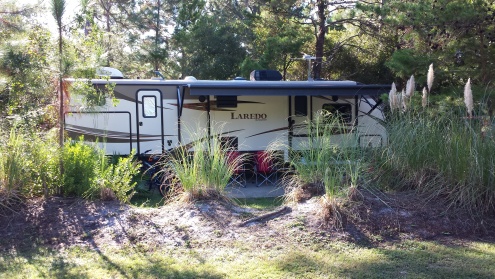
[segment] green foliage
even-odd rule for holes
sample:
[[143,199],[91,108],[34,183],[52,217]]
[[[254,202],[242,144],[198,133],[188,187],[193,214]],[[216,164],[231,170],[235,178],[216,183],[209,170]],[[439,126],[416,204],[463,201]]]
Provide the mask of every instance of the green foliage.
[[[12,129],[8,135],[2,134],[0,138],[0,200],[11,197],[26,197],[47,196],[57,193],[59,185],[62,185],[62,190],[65,195],[102,198],[105,192],[100,189],[110,189],[106,191],[113,197],[127,203],[131,197],[136,183],[133,178],[139,173],[139,166],[132,156],[119,158],[114,163],[104,155],[103,151],[79,141],[66,143],[60,156],[59,148],[55,136],[50,133],[42,135],[33,134],[19,129]],[[61,178],[59,166],[62,158],[64,165],[64,174]]]
[[[72,99],[72,103],[80,105],[84,110],[91,111],[98,107],[110,106],[111,105],[115,106],[120,102],[116,97],[115,99],[114,93],[115,83],[108,82],[103,85],[96,86],[92,84],[90,80],[82,80],[71,83],[69,90]],[[111,99],[111,104],[107,103],[107,100],[109,103]],[[108,80],[108,76],[104,78]]]
[[188,28],[188,30],[180,30],[175,36],[176,43],[181,44],[179,46],[182,56],[180,60],[181,68],[183,76],[192,75],[199,79],[229,79],[234,77],[239,74],[240,65],[245,56],[245,51],[238,38],[239,29],[227,21],[221,13],[213,15],[205,15],[198,19],[196,23]]
[[348,193],[350,188],[356,189],[360,180],[363,176],[365,163],[364,156],[365,151],[359,147],[357,136],[352,132],[352,127],[345,123],[340,115],[324,111],[320,111],[314,115],[313,121],[306,123],[308,138],[293,149],[289,146],[275,142],[270,145],[269,150],[276,150],[285,149],[289,150],[289,163],[294,173],[289,175],[285,181],[287,185],[286,199],[290,201],[300,201],[306,190],[312,195],[317,194],[324,194],[327,199],[335,202],[337,198],[343,198]]
[[98,178],[96,179],[95,184],[92,188],[89,194],[91,196],[95,196],[104,199],[109,198],[113,198],[112,196],[108,197],[104,196],[106,191],[111,190],[117,199],[122,202],[128,203],[134,194],[134,189],[137,183],[134,178],[140,173],[140,165],[132,155],[125,157],[120,157],[116,158],[116,162],[112,163],[108,157],[106,157],[101,151],[100,156],[100,165],[97,171]]
[[0,20],[0,46],[4,42],[14,39],[15,40],[17,35],[24,32],[25,28],[29,26],[30,18],[36,11],[36,7],[30,6],[33,4],[25,4],[21,5],[18,1],[10,0],[2,1],[2,6],[0,7],[0,11],[2,15],[2,20]]
[[12,128],[8,135],[0,134],[0,195],[17,195],[25,197],[39,196],[44,194],[49,195],[55,193],[56,188],[60,181],[60,176],[58,167],[59,163],[59,155],[55,139],[49,134],[42,136],[25,132],[21,130]]
[[357,139],[351,132],[350,127],[346,125],[340,116],[331,114],[330,112],[320,111],[314,117],[313,121],[307,124],[307,131],[309,136],[308,140],[302,142],[297,151],[293,151],[291,157],[291,163],[294,167],[299,179],[304,183],[322,184],[325,177],[329,179],[334,172],[341,172],[344,162],[357,146]]
[[66,9],[66,1],[64,0],[51,0],[50,5],[51,3],[51,12],[54,19],[56,20],[58,28],[61,29],[62,27],[62,19]]
[[[249,50],[249,55],[243,63],[241,68],[243,77],[249,77],[249,73],[253,70],[264,69],[273,69],[278,70],[283,74],[285,79],[295,79],[288,69],[296,62],[293,58],[299,58],[304,47],[311,39],[311,35],[308,29],[304,26],[291,21],[288,17],[281,17],[264,12],[262,17],[258,17],[253,20],[253,42],[248,46]],[[279,5],[284,6],[280,2]]]
[[[434,0],[408,1],[395,0],[389,1],[379,10],[380,16],[395,35],[396,52],[410,52],[409,58],[403,53],[392,59],[398,62],[408,60],[411,64],[408,71],[415,71],[427,59],[434,61],[438,69],[437,74],[443,76],[444,84],[458,84],[460,80],[470,77],[474,80],[483,84],[489,83],[493,78],[493,67],[489,66],[495,54],[495,48],[491,43],[495,38],[495,30],[492,22],[495,15],[493,10],[494,6],[493,1],[481,0],[470,1],[456,0]],[[392,69],[397,71],[397,63],[392,63]]]
[[397,77],[401,79],[406,80],[412,75],[419,71],[428,67],[430,60],[422,55],[417,54],[414,50],[410,49],[404,49],[395,51],[385,65],[390,68],[390,69]]
[[27,142],[22,135],[19,135],[13,128],[8,137],[6,142],[2,142],[1,148],[0,167],[0,187],[2,194],[9,196],[13,193],[22,191],[22,190],[25,185],[27,174],[23,170],[23,159],[26,159],[25,149],[24,148],[27,144]]
[[64,195],[81,197],[87,193],[95,185],[97,178],[97,171],[101,160],[101,156],[97,149],[93,146],[88,145],[83,142],[83,138],[80,138],[79,141],[66,141],[62,154],[62,159],[64,163],[63,190]]
[[52,78],[49,68],[51,62],[50,43],[50,34],[40,26],[33,26],[31,30],[25,34],[25,38],[15,42],[11,42],[0,46],[4,55],[0,56],[0,77],[4,77],[5,86],[0,86],[0,107],[2,115],[25,114],[30,111],[41,109],[52,101],[54,87],[52,82]]
[[65,144],[62,157],[64,164],[63,191],[64,195],[83,197],[107,199],[111,199],[115,198],[123,202],[129,202],[134,192],[133,190],[136,185],[135,177],[139,172],[140,166],[135,160],[133,156],[117,158],[114,162],[104,154],[103,150],[98,149],[95,145],[87,145],[82,137],[77,141],[70,141]]

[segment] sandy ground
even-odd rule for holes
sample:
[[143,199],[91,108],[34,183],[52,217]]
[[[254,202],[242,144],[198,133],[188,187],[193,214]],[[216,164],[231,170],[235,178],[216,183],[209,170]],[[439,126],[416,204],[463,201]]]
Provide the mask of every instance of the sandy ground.
[[[459,212],[445,214],[445,208],[439,200],[425,203],[424,198],[412,192],[389,194],[378,193],[362,190],[359,200],[342,206],[342,228],[332,226],[333,222],[323,219],[321,197],[316,197],[301,203],[284,205],[269,212],[238,206],[232,203],[216,201],[197,201],[193,203],[173,203],[157,208],[143,208],[125,205],[115,201],[88,201],[80,199],[53,197],[46,200],[41,198],[28,200],[18,205],[15,211],[3,211],[0,215],[0,251],[33,247],[43,245],[59,249],[70,246],[88,246],[97,249],[103,246],[123,246],[136,244],[146,247],[154,247],[158,245],[172,249],[177,246],[226,245],[232,241],[255,241],[261,245],[270,245],[270,243],[284,243],[294,238],[315,241],[325,241],[333,239],[342,239],[364,245],[380,245],[384,243],[406,239],[440,239],[444,240],[481,239],[492,241],[495,235],[495,220],[492,215],[481,218],[474,218]],[[278,193],[275,187],[248,187],[241,189],[232,189],[232,195],[255,196],[262,192],[267,193]],[[268,214],[281,208],[285,209],[279,214],[245,224],[247,220]]]

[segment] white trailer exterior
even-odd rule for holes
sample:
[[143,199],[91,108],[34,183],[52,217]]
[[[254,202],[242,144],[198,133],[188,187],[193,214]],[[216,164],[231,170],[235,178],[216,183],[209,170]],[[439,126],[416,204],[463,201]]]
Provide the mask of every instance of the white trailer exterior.
[[311,120],[315,113],[322,109],[338,111],[346,115],[349,125],[354,126],[353,132],[357,133],[361,146],[380,146],[387,141],[385,128],[379,123],[384,117],[377,96],[390,90],[390,85],[365,85],[350,81],[218,81],[149,79],[151,80],[110,79],[110,80],[91,80],[94,87],[103,87],[108,83],[115,83],[114,96],[119,102],[114,106],[111,99],[106,100],[106,104],[89,110],[83,108],[73,99],[65,118],[65,130],[71,138],[76,139],[82,135],[87,142],[97,140],[108,154],[128,155],[133,149],[138,153],[151,149],[154,154],[162,153],[191,142],[191,133],[203,129],[205,138],[216,135],[235,143],[236,148],[240,151],[256,151],[266,149],[269,144],[276,140],[297,149],[300,141],[305,139],[307,133],[304,123]]

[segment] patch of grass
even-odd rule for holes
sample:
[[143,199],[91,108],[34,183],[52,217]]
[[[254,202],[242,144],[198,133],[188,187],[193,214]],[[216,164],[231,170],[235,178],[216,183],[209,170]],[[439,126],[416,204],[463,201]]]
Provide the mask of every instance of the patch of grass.
[[279,206],[283,204],[283,199],[281,198],[268,197],[264,197],[262,198],[239,198],[235,199],[236,203],[241,206],[253,208],[261,210],[269,210]]
[[461,246],[450,245],[446,246],[435,242],[409,241],[395,244],[385,247],[367,248],[339,241],[333,241],[322,245],[299,245],[295,243],[275,246],[271,249],[259,248],[264,246],[236,242],[226,246],[196,248],[192,247],[167,250],[162,248],[147,250],[130,247],[123,249],[97,247],[100,249],[72,248],[60,252],[44,249],[38,249],[26,252],[12,251],[0,254],[0,273],[6,278],[38,278],[42,277],[61,278],[397,278],[495,278],[495,243],[470,242]]
[[165,204],[165,199],[162,197],[157,189],[151,189],[150,191],[147,182],[149,182],[144,180],[142,181],[138,181],[138,185],[135,189],[135,192],[130,201],[130,204],[135,206],[142,207],[150,207],[154,208],[162,206]]

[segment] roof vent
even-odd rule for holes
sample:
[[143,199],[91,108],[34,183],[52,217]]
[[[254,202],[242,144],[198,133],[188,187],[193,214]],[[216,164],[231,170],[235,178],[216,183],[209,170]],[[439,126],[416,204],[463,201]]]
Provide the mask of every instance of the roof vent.
[[253,81],[278,81],[282,80],[282,76],[281,73],[275,70],[255,70],[250,73],[250,80]]
[[196,81],[197,79],[193,76],[187,76],[183,79],[186,81]]
[[124,78],[122,72],[114,68],[108,67],[101,67],[96,70],[96,74],[101,77],[108,77],[111,79],[122,79]]

